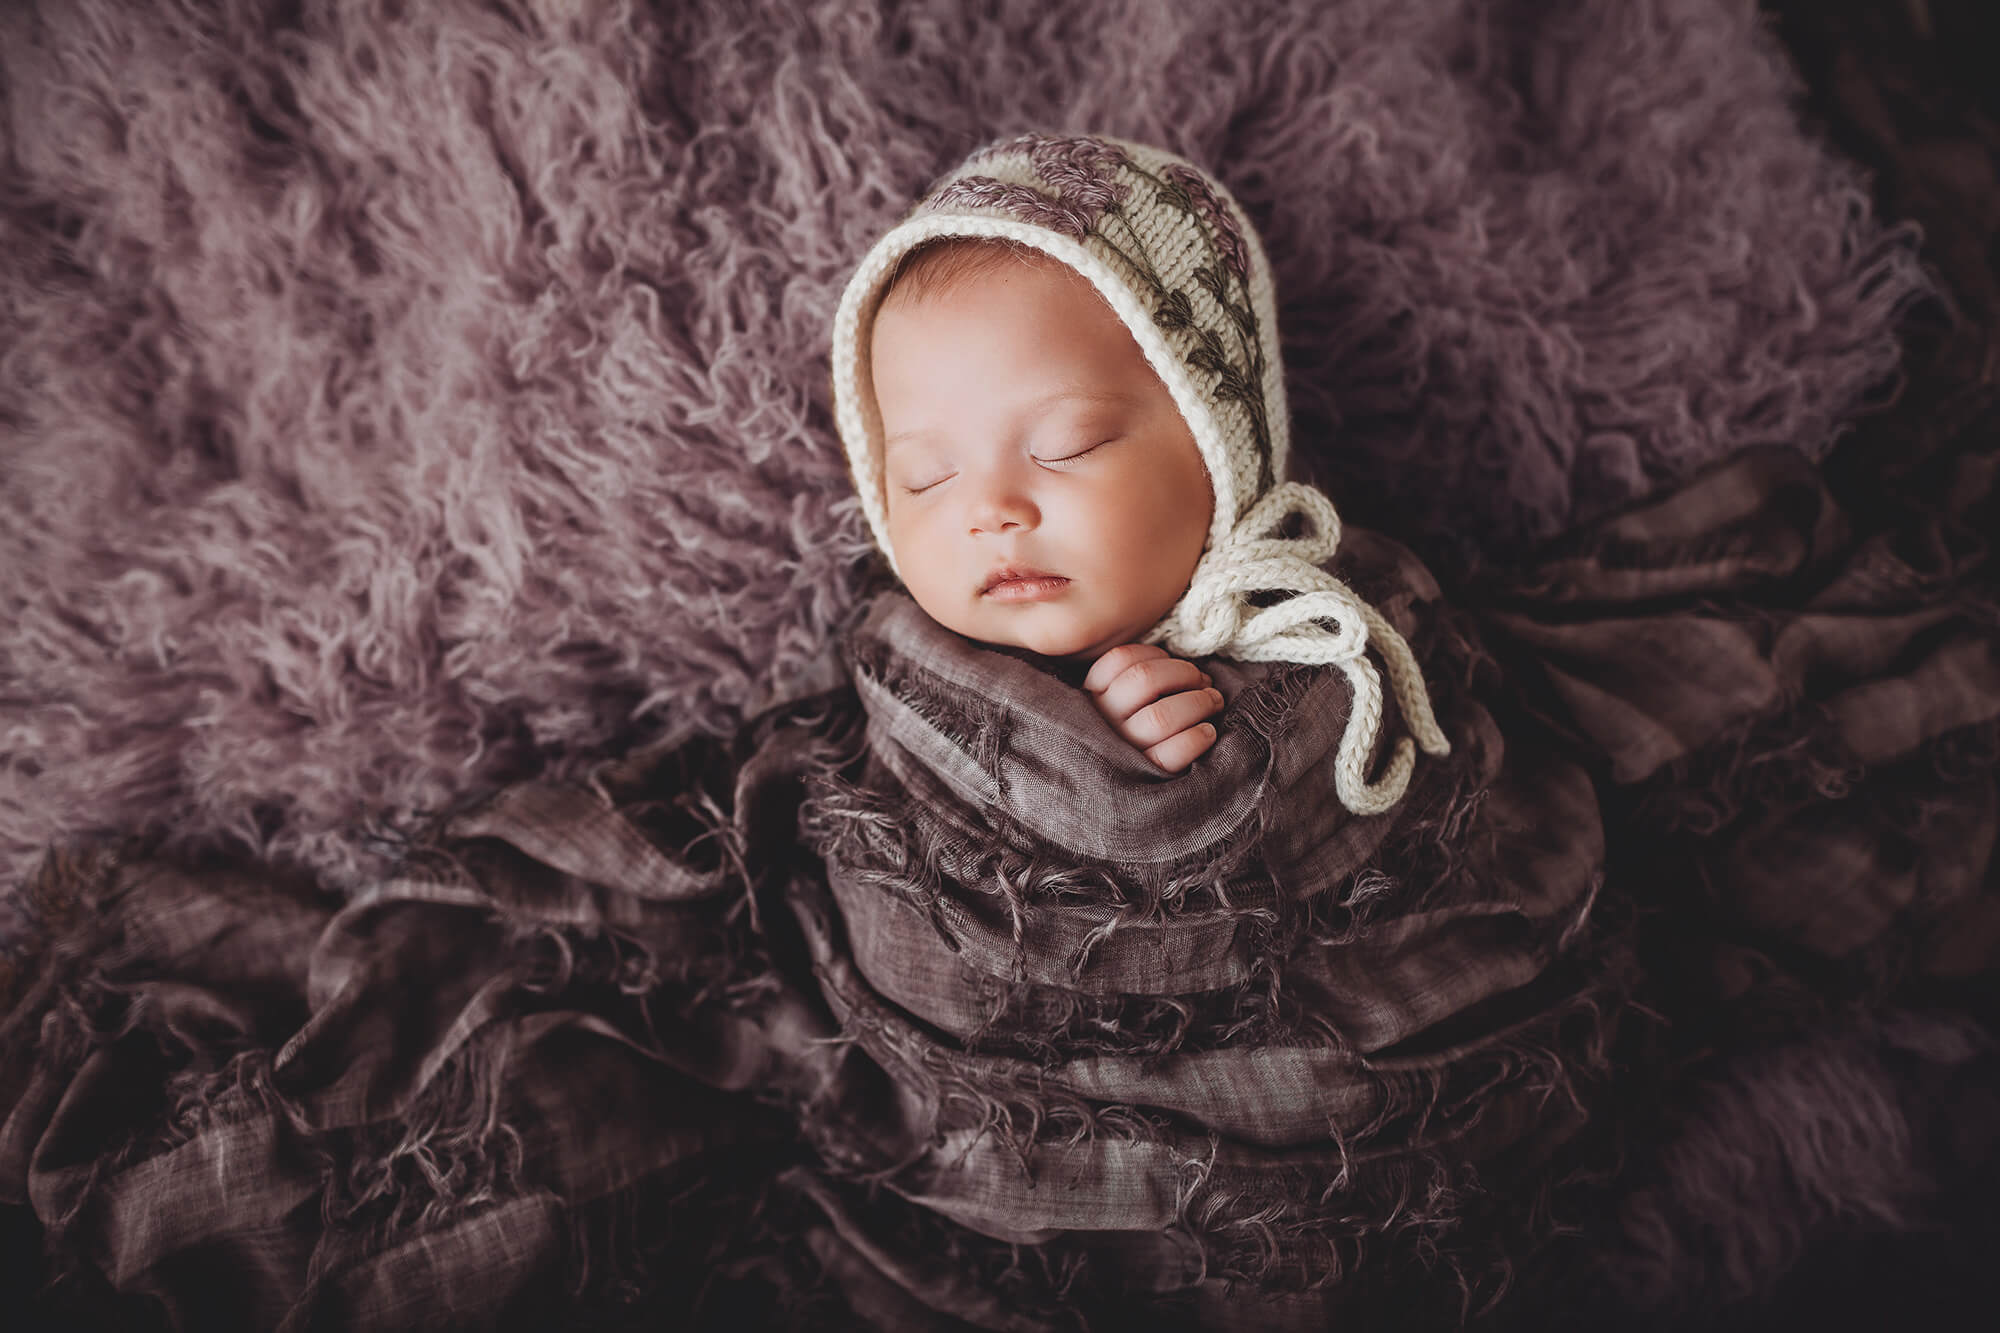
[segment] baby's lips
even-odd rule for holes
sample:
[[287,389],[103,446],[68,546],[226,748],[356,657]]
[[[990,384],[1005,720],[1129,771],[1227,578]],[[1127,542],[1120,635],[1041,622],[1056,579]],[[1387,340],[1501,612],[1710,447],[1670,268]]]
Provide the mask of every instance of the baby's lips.
[[1031,566],[1010,564],[989,570],[979,586],[979,593],[983,595],[1001,582],[1013,580],[1060,578],[1067,582],[1067,577]]

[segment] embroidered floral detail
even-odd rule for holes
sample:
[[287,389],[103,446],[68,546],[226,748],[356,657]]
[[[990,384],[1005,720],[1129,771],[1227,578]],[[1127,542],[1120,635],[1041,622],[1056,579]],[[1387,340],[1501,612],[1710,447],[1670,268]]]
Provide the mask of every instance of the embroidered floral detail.
[[1239,330],[1245,334],[1254,336],[1256,329],[1255,318],[1248,305],[1234,300],[1229,291],[1229,285],[1218,271],[1205,267],[1197,267],[1192,274],[1193,281],[1211,296]]
[[1154,321],[1163,329],[1185,329],[1191,327],[1193,322],[1192,304],[1186,294],[1180,291],[1168,291],[1161,298],[1159,306],[1154,310]]
[[[1138,232],[1125,223],[1132,252],[1121,251],[1150,287],[1158,303],[1153,312],[1155,323],[1165,329],[1188,330],[1199,340],[1186,357],[1190,367],[1214,375],[1213,397],[1218,401],[1239,403],[1248,415],[1258,450],[1260,492],[1272,483],[1269,428],[1262,386],[1266,366],[1248,288],[1249,253],[1241,231],[1205,177],[1185,164],[1168,163],[1156,176],[1133,165],[1132,170],[1152,183],[1158,201],[1200,222],[1215,262],[1196,266],[1189,277],[1212,299],[1230,323],[1220,331],[1198,325],[1187,292],[1166,287],[1153,266]],[[1224,334],[1231,335],[1240,362],[1225,343]]]
[[1224,265],[1239,279],[1247,279],[1249,268],[1248,250],[1240,230],[1202,175],[1182,164],[1169,164],[1161,172],[1163,180],[1186,196],[1185,209],[1197,215],[1206,225]]
[[1131,187],[1116,178],[1118,169],[1129,164],[1125,152],[1112,143],[1086,136],[1061,137],[1029,134],[983,149],[968,160],[973,164],[1025,153],[1038,179],[1053,190],[1053,195],[1022,185],[1010,185],[984,175],[965,176],[941,189],[928,203],[930,209],[971,206],[999,208],[1030,224],[1048,226],[1079,241],[1091,231],[1099,216],[1130,199]]
[[1118,180],[1115,173],[1129,161],[1117,146],[1091,137],[1053,138],[1028,136],[1034,140],[1028,146],[1029,157],[1039,178],[1057,189],[1065,201],[1100,212],[1126,202],[1131,188]]
[[1115,144],[1090,136],[1057,136],[1026,134],[981,150],[967,161],[971,165],[998,157],[1026,154],[1039,180],[1055,188],[1063,201],[1098,212],[1128,200],[1131,188],[1117,179],[1116,171],[1130,163],[1126,153]]
[[989,176],[974,175],[959,178],[934,194],[924,206],[931,211],[973,207],[998,208],[1027,223],[1048,228],[1081,241],[1090,231],[1096,217],[1083,207],[1069,201],[1051,198],[1028,186],[1002,182]]

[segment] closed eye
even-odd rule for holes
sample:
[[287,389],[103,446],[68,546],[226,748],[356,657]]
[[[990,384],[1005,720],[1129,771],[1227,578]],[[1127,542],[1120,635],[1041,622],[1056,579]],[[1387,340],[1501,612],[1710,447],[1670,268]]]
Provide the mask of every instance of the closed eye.
[[[1049,459],[1035,458],[1045,466],[1060,467],[1077,462],[1101,449],[1105,445],[1113,442],[1117,437],[1110,437],[1087,447],[1073,454],[1058,458]],[[955,476],[952,472],[931,483],[918,487],[898,485],[897,489],[905,495],[918,495],[930,490]]]
[[1036,460],[1048,465],[1054,465],[1058,466],[1078,461],[1094,453],[1106,444],[1111,443],[1112,439],[1107,439],[1098,442],[1076,453],[1064,457],[1053,459],[1040,459]]

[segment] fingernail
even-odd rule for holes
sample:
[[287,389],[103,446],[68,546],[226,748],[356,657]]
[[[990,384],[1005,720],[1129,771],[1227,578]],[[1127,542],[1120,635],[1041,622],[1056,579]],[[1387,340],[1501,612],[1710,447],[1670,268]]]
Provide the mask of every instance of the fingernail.
[[1210,739],[1214,739],[1217,734],[1217,730],[1212,724],[1202,723],[1202,728],[1207,734]]
[[1224,697],[1218,689],[1211,688],[1206,692],[1212,696],[1215,702],[1219,704],[1224,701]]
[[1204,685],[1212,685],[1212,679],[1210,675],[1203,672],[1201,678]]

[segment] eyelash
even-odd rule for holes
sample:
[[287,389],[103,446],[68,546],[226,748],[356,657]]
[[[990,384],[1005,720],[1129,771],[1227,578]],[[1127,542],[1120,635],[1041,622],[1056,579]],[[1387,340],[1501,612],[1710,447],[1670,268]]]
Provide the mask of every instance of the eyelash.
[[[1060,459],[1036,459],[1045,466],[1058,467],[1077,462],[1100,449],[1112,439],[1107,438],[1079,452]],[[921,488],[898,487],[906,495],[918,495],[924,493],[956,474],[949,475]]]
[[1048,460],[1041,460],[1045,465],[1058,466],[1075,462],[1094,453],[1111,441],[1108,439],[1100,441],[1084,450],[1060,459]]

